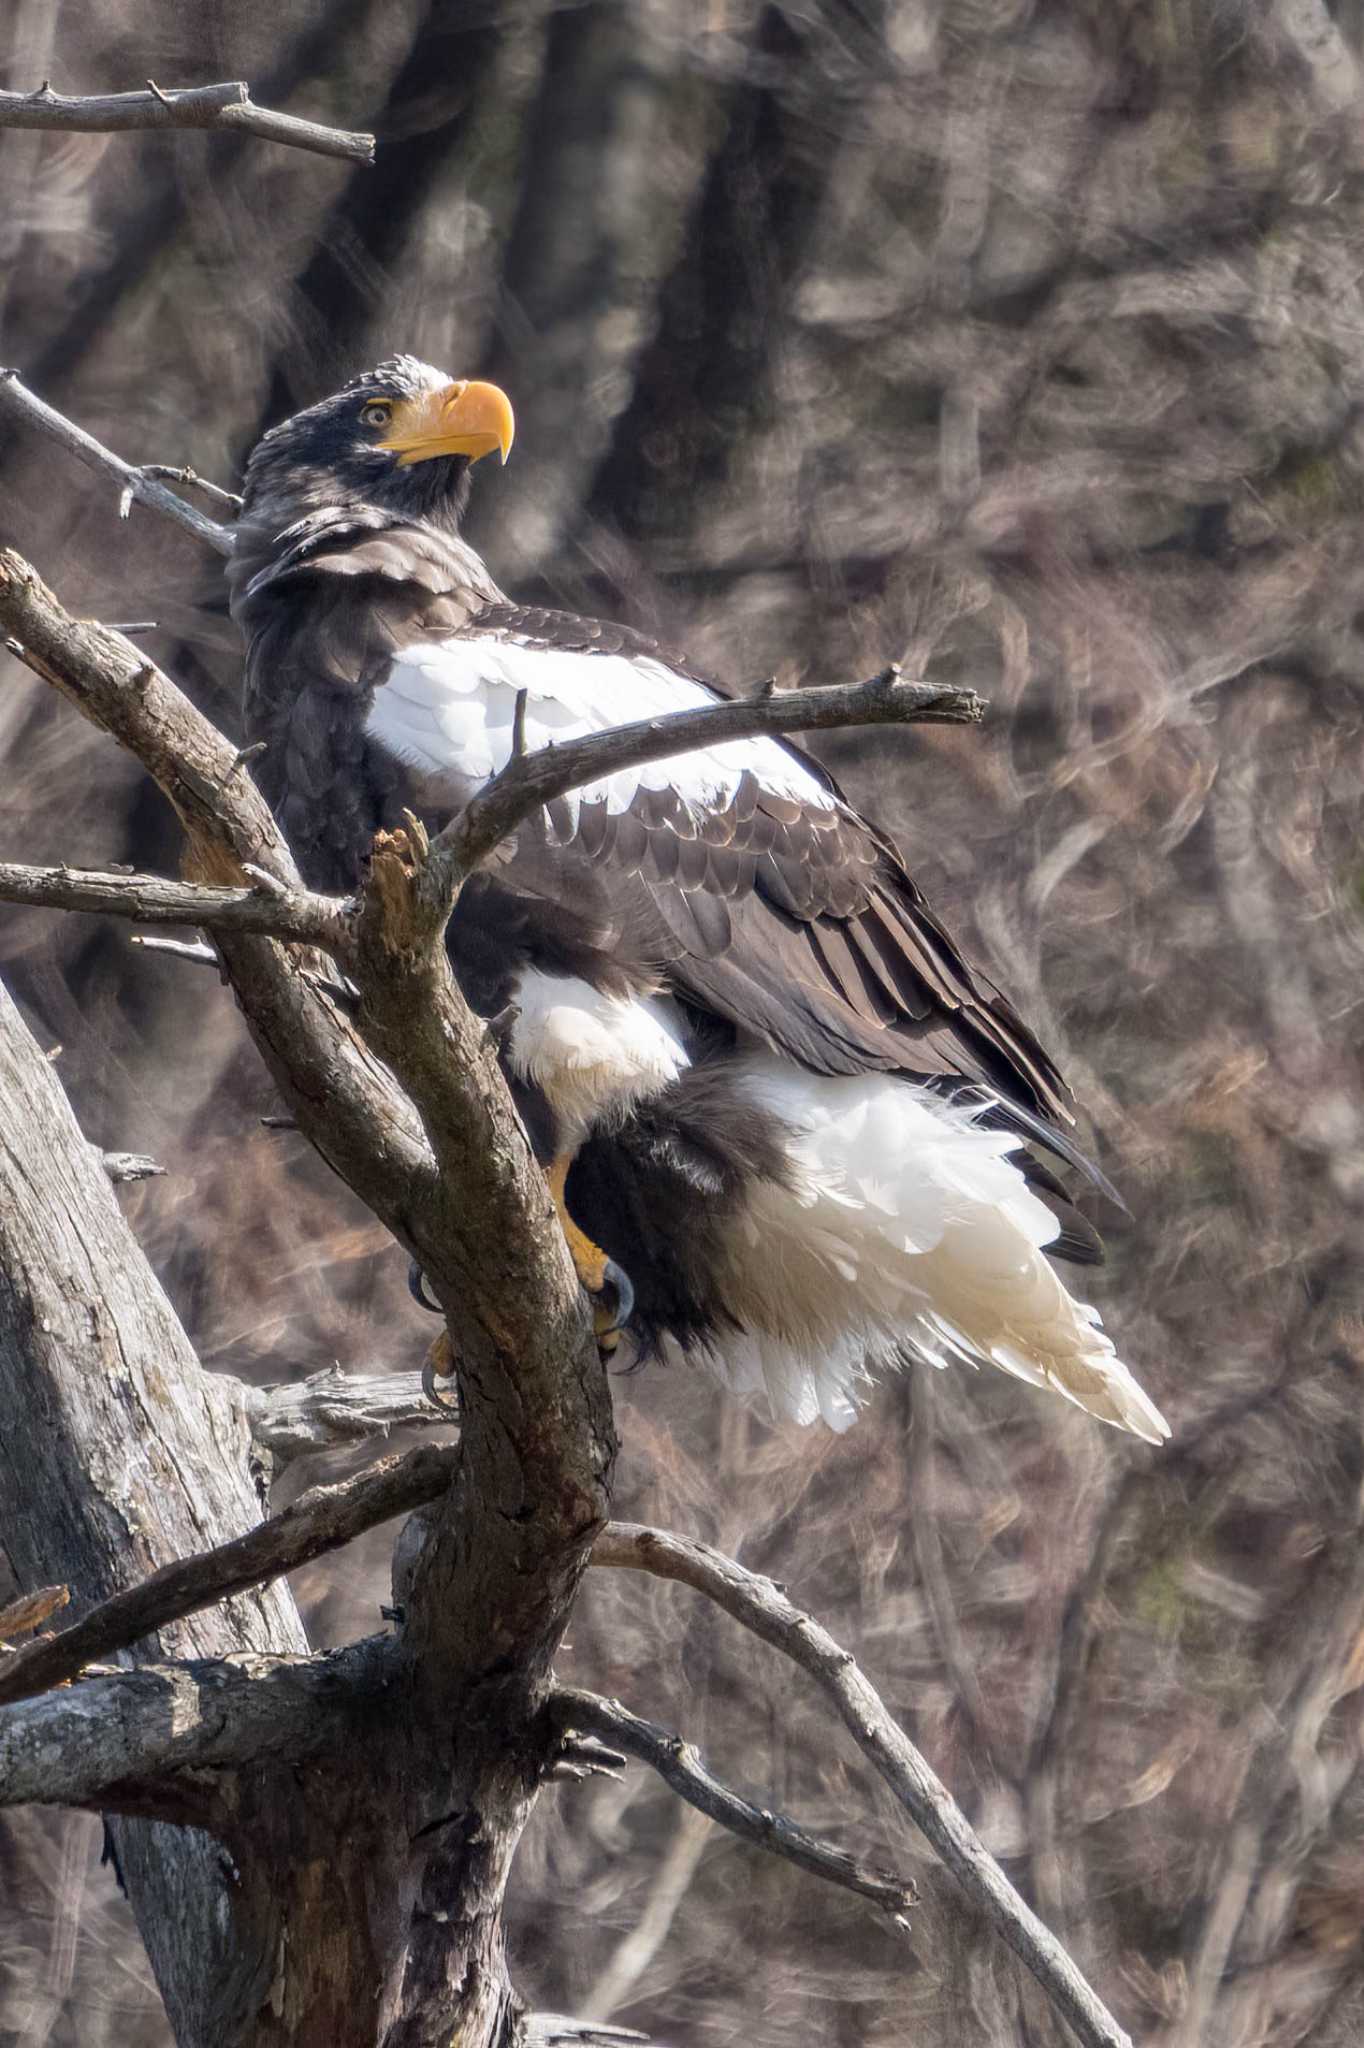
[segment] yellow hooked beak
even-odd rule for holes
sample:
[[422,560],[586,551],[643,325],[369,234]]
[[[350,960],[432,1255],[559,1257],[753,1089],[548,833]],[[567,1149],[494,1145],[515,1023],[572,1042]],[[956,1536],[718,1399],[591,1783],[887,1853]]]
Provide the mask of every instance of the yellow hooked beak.
[[486,382],[458,380],[437,390],[395,405],[388,435],[376,445],[397,454],[400,467],[441,456],[465,455],[472,463],[497,450],[505,464],[514,437],[514,418],[509,400],[499,387]]

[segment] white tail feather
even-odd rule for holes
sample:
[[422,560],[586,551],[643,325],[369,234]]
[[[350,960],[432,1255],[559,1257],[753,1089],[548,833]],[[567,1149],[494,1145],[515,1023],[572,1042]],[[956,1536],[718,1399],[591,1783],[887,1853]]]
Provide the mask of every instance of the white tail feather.
[[766,1055],[749,1061],[744,1084],[752,1099],[788,1125],[794,1186],[755,1185],[724,1289],[741,1331],[708,1365],[736,1394],[763,1398],[776,1413],[848,1427],[875,1371],[894,1366],[907,1352],[939,1367],[952,1363],[989,1364],[1067,1398],[1098,1418],[1156,1444],[1169,1436],[1168,1425],[1118,1357],[1093,1308],[1071,1296],[1043,1253],[1060,1231],[1056,1217],[1032,1192],[1010,1155],[1021,1147],[1015,1135],[981,1128],[977,1115],[892,1076],[820,1078]]

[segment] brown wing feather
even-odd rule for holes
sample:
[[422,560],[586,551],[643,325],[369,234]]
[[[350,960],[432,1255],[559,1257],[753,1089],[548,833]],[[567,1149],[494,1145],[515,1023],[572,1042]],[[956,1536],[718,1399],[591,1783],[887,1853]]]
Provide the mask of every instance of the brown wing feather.
[[[558,804],[522,834],[498,881],[524,902],[539,901],[542,924],[590,917],[603,942],[645,962],[692,1005],[819,1072],[846,1073],[872,1069],[984,1083],[1047,1124],[1069,1119],[1068,1094],[1053,1063],[1001,995],[974,971],[925,903],[890,842],[847,807],[818,763],[787,747],[839,800],[835,808],[803,802],[744,776],[729,807],[693,817],[671,791],[640,790],[628,812],[611,816],[601,804]],[[364,737],[367,702],[396,646],[473,630],[533,647],[659,659],[722,696],[727,693],[641,634],[620,625],[506,603],[471,550],[426,528],[395,527],[380,515],[343,522],[320,516],[283,536],[243,533],[233,567],[233,608],[247,635],[246,716],[249,738],[267,740],[260,778],[313,881],[351,887],[372,833],[415,795],[402,769]]]

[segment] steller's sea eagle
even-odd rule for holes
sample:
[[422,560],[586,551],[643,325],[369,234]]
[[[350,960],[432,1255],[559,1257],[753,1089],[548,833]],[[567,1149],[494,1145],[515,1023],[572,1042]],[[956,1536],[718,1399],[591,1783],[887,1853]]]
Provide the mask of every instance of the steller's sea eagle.
[[[1153,1443],[1170,1433],[1087,1305],[1070,1295],[1048,1258],[1095,1264],[1103,1249],[1044,1154],[1096,1178],[1066,1135],[1068,1092],[1052,1061],[1004,997],[962,957],[884,836],[797,746],[766,738],[720,744],[601,780],[545,807],[461,893],[448,931],[452,963],[467,1000],[498,1030],[503,1062],[605,1336],[620,1322],[639,1356],[693,1361],[734,1392],[799,1420],[848,1425],[877,1371],[910,1359],[995,1365]],[[510,602],[459,532],[474,461],[511,445],[512,409],[502,392],[399,355],[267,433],[251,455],[230,578],[232,611],[244,635],[247,740],[265,743],[257,774],[310,884],[346,892],[357,886],[373,834],[411,809],[434,827],[510,758],[518,700],[528,749],[707,702],[724,692],[630,628]]]

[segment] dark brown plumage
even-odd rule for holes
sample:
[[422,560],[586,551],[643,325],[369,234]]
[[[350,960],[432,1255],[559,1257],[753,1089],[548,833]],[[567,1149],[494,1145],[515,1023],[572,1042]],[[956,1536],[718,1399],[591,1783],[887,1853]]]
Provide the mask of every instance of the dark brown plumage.
[[[797,747],[758,743],[738,766],[697,763],[550,803],[462,894],[449,930],[450,956],[470,1002],[491,1018],[573,985],[636,1008],[632,1030],[665,1031],[664,1065],[645,1089],[626,1084],[580,1117],[574,1054],[554,1084],[512,1027],[507,1066],[541,1156],[573,1152],[568,1202],[580,1225],[633,1274],[642,1336],[711,1344],[744,1319],[718,1276],[733,1248],[725,1238],[757,1183],[792,1186],[792,1127],[745,1075],[753,1057],[773,1055],[810,1077],[900,1076],[926,1099],[974,1107],[971,1128],[1012,1131],[1091,1174],[1069,1137],[1069,1093],[1049,1056],[1003,995],[972,967],[925,902],[889,839],[851,809],[826,773]],[[357,885],[372,835],[411,809],[435,829],[496,762],[510,699],[531,697],[547,744],[601,684],[600,724],[654,710],[659,690],[722,695],[722,688],[628,627],[510,603],[458,532],[469,461],[457,453],[376,471],[373,392],[429,422],[466,390],[400,358],[271,435],[252,458],[231,578],[232,609],[246,637],[246,737],[266,743],[257,774],[311,883],[336,890]],[[1056,1219],[1049,1250],[1091,1264],[1102,1248],[1051,1167],[1014,1147],[1024,1181]],[[659,995],[674,1005],[663,1025],[648,1007]]]

